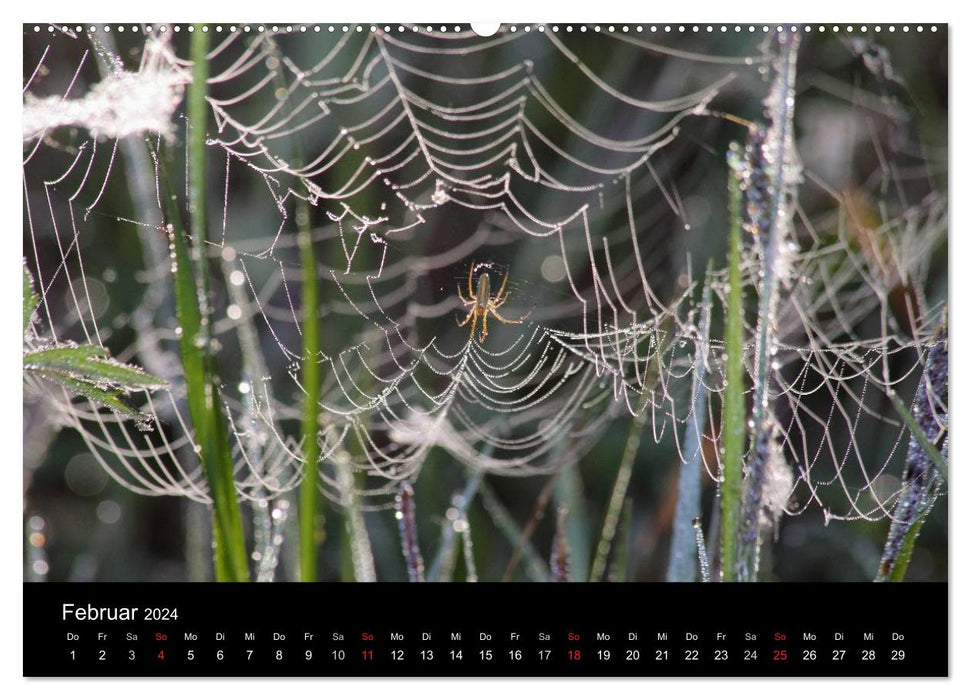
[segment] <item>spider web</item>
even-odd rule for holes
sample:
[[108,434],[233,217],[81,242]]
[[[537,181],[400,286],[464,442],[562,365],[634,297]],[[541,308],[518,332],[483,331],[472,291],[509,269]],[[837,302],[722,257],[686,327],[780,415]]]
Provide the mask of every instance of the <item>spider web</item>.
[[[212,125],[207,137],[212,197],[219,209],[206,248],[219,273],[214,300],[223,399],[231,419],[238,494],[259,501],[297,486],[305,457],[299,440],[302,272],[298,243],[298,200],[309,204],[322,334],[321,490],[339,502],[348,497],[340,469],[349,466],[366,477],[357,488],[367,504],[384,508],[401,480],[416,478],[431,448],[440,447],[468,467],[512,476],[550,473],[586,454],[617,416],[645,411],[653,440],[672,440],[686,462],[685,427],[700,425],[702,463],[717,481],[725,348],[702,331],[701,279],[691,257],[702,208],[717,220],[706,171],[724,166],[722,139],[733,109],[760,119],[773,59],[759,38],[737,42],[732,52],[710,53],[711,41],[662,38],[619,27],[505,27],[493,38],[407,26],[217,32],[209,55]],[[916,384],[945,310],[926,298],[932,262],[946,235],[947,204],[933,185],[934,158],[918,150],[897,85],[877,75],[856,91],[814,75],[805,90],[844,96],[841,114],[869,130],[857,140],[879,165],[852,193],[833,184],[824,159],[806,163],[784,261],[781,302],[774,323],[769,399],[791,475],[780,498],[792,515],[819,504],[829,519],[887,517],[901,488],[890,474],[908,434],[886,397]],[[60,421],[76,429],[110,475],[137,493],[182,495],[205,503],[209,497],[193,446],[177,354],[178,329],[172,318],[158,168],[142,141],[149,137],[155,153],[179,152],[187,126],[175,100],[167,132],[131,136],[86,122],[82,109],[61,109],[59,120],[24,133],[25,242],[42,298],[38,337],[101,344],[170,381],[171,389],[143,395],[147,425],[139,425],[31,379],[24,391],[46,397]],[[95,37],[67,30],[31,40],[38,58],[25,72],[25,111],[43,99],[95,112],[92,84],[149,75],[163,95],[180,94],[191,68],[183,42],[171,32],[143,29],[131,49],[139,67],[129,74],[118,54]],[[112,272],[103,226],[123,240],[138,236],[146,266],[134,273],[146,294],[129,312],[107,320],[96,298],[111,286],[108,276],[91,274],[91,257]],[[457,326],[466,313],[458,293],[475,296],[467,281],[487,272],[497,282],[508,274],[508,300],[500,312],[521,326],[491,320],[485,341]],[[758,254],[748,246],[743,271],[749,295],[758,289],[763,272]],[[710,277],[716,316],[726,297],[727,273],[718,265]],[[746,322],[747,371],[754,378],[755,320]]]

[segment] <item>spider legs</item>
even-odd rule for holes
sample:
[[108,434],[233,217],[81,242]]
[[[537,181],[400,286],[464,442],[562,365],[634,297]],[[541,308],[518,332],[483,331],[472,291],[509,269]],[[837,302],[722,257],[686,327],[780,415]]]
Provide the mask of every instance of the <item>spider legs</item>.
[[[509,273],[507,269],[503,281],[497,293],[495,298],[497,301],[502,299],[504,290],[508,281]],[[499,302],[500,304],[503,302]]]
[[[462,327],[469,323],[470,320],[473,320],[477,309],[473,306],[473,307],[465,318],[462,322],[458,324],[458,327]],[[473,322],[473,333],[474,331],[475,325]]]
[[523,315],[520,319],[516,320],[507,319],[502,316],[495,308],[490,308],[491,313],[495,316],[497,320],[507,324],[521,324],[530,314],[532,310]]

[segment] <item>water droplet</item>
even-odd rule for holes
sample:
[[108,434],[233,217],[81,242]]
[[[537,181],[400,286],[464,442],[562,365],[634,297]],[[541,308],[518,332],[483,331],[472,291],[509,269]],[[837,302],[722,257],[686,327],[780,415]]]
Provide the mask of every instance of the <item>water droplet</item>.
[[96,509],[96,514],[99,520],[106,524],[114,524],[121,518],[122,512],[121,506],[116,502],[112,500],[104,500],[99,503]]

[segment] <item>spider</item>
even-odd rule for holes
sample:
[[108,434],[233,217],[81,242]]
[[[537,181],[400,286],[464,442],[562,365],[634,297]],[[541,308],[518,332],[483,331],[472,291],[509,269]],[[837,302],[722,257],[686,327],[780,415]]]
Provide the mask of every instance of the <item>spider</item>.
[[504,293],[509,275],[507,270],[498,292],[494,297],[490,295],[491,288],[489,272],[482,273],[478,278],[476,291],[472,282],[475,263],[473,262],[469,269],[468,284],[469,298],[464,295],[460,284],[457,289],[464,306],[472,306],[465,319],[458,324],[460,328],[472,321],[470,337],[475,335],[477,321],[481,316],[482,324],[480,335],[480,342],[484,342],[488,334],[487,320],[490,313],[499,321],[506,324],[521,324],[530,314],[531,310],[518,320],[505,319],[497,310],[506,302],[508,295]]

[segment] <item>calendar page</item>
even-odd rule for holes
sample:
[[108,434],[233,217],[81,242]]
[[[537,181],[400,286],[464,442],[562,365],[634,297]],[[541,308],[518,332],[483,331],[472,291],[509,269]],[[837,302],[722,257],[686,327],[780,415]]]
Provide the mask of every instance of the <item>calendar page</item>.
[[934,677],[948,676],[948,232],[948,26],[944,24],[678,24],[629,21],[597,24],[275,23],[23,24],[23,559],[25,676]]

